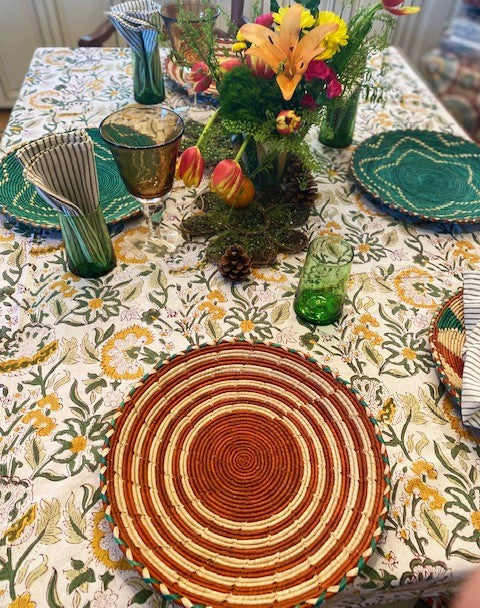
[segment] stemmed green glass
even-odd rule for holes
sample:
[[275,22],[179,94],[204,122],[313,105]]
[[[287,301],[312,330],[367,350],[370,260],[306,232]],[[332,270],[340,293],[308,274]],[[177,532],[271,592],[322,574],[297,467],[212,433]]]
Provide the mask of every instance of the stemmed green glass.
[[338,321],[341,315],[349,276],[354,253],[352,247],[340,237],[324,236],[316,239],[310,244],[294,302],[294,310],[298,317],[302,320],[315,325],[327,325]]

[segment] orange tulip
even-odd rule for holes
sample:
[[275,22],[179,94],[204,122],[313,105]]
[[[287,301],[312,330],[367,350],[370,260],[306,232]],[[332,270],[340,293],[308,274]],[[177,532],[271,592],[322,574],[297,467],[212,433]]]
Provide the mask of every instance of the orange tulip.
[[198,147],[197,146],[193,146],[186,149],[181,155],[177,162],[175,175],[176,179],[182,179],[184,183],[187,187],[198,187],[202,179],[204,170],[205,162],[203,157]]
[[405,15],[414,14],[420,11],[420,7],[412,6],[395,8],[403,2],[403,0],[382,0],[382,4],[383,8],[392,14],[397,15]]
[[302,4],[293,4],[285,13],[278,33],[260,24],[244,24],[239,31],[240,35],[253,45],[246,51],[246,55],[254,55],[266,62],[275,72],[277,83],[285,100],[290,100],[311,60],[322,53],[326,49],[322,42],[326,36],[338,29],[338,25],[333,23],[324,24],[314,28],[300,38],[301,30],[301,19],[303,8]]
[[247,206],[253,199],[255,195],[255,187],[253,183],[249,177],[244,176],[240,187],[238,191],[234,197],[225,199],[225,202],[229,205],[237,208]]
[[225,200],[234,198],[238,193],[243,183],[243,173],[239,163],[235,160],[231,159],[227,159],[219,162],[216,166],[212,174],[210,181],[210,190],[217,194]]

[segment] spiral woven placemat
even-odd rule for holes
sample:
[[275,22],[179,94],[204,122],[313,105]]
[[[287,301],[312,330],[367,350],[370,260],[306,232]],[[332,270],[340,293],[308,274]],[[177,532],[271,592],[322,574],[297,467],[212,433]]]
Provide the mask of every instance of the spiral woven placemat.
[[[15,151],[11,151],[0,163],[0,205],[3,212],[27,224],[44,228],[60,229],[57,212],[46,203],[38,194],[34,186],[24,180],[22,174],[22,168],[15,156]],[[87,132],[94,142],[95,158],[99,187],[100,202],[107,224],[112,224],[140,213],[141,208],[140,204],[126,189],[109,150],[102,140],[98,129],[88,129]]]
[[463,290],[459,290],[454,296],[447,299],[440,307],[433,319],[430,329],[430,343],[433,357],[442,381],[453,400],[456,406],[460,406],[462,381],[464,362],[462,358],[462,353],[466,335],[465,332],[463,302]]
[[480,147],[476,144],[450,134],[417,130],[405,130],[388,132],[373,136],[358,146],[352,155],[351,168],[354,177],[360,185],[371,197],[391,208],[413,216],[432,221],[467,223],[480,222]]
[[133,388],[115,416],[102,455],[101,481],[106,517],[127,559],[155,589],[178,604],[234,608],[279,608],[321,603],[325,598],[343,589],[350,578],[357,575],[374,549],[386,517],[390,484],[388,461],[379,429],[366,405],[343,380],[335,379],[328,368],[321,368],[313,359],[275,345],[238,341],[204,345],[165,360]]

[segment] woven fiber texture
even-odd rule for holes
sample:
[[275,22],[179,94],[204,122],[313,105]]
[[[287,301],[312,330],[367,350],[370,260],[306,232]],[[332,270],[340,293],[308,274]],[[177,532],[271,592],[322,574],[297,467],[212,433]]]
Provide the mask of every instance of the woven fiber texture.
[[[39,195],[33,185],[25,181],[22,175],[22,168],[15,156],[15,152],[10,152],[0,164],[0,203],[3,212],[27,224],[48,228],[60,229],[57,212],[48,205]],[[101,139],[98,129],[88,129],[87,132],[94,144],[95,160],[98,178],[100,202],[107,224],[111,224],[135,215],[140,212],[140,203],[126,190],[110,152]]]
[[354,177],[364,190],[375,199],[391,208],[426,220],[447,222],[468,223],[480,221],[480,146],[450,134],[416,130],[386,132],[368,139],[357,147],[352,158],[351,167]]
[[466,335],[465,331],[463,305],[463,290],[459,290],[455,295],[444,302],[433,319],[430,331],[430,341],[433,357],[440,375],[441,379],[456,405],[460,407],[462,380],[464,363],[462,357],[462,353]]
[[388,459],[378,427],[367,407],[347,385],[312,359],[272,344],[244,342],[224,342],[195,348],[166,360],[132,389],[112,422],[102,454],[101,482],[107,520],[129,563],[164,596],[190,608],[193,604],[228,608],[316,605],[345,587],[349,579],[356,576],[375,547],[386,517],[390,485]]

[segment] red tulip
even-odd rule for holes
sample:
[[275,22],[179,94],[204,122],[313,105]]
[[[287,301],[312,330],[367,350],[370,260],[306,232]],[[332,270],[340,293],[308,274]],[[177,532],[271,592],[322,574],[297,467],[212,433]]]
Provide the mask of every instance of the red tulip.
[[343,88],[341,84],[336,78],[333,78],[328,82],[327,86],[326,98],[331,99],[338,97],[342,94],[343,90]]
[[209,72],[208,67],[205,62],[197,62],[191,67],[191,71],[189,77],[190,80],[195,83],[193,87],[195,93],[202,92],[208,89],[212,83],[213,79]]
[[382,4],[383,8],[392,14],[397,15],[405,15],[414,14],[420,11],[420,7],[413,6],[396,8],[404,1],[402,0],[382,0]]
[[318,108],[318,105],[314,97],[309,94],[304,94],[304,95],[301,100],[301,106],[306,108],[310,110],[314,110]]
[[219,66],[222,73],[226,73],[237,67],[242,66],[243,62],[239,58],[233,57],[227,57],[219,59]]
[[266,13],[259,16],[255,19],[255,23],[262,25],[268,28],[272,27],[273,21],[273,15],[271,11],[270,13]]
[[278,132],[283,135],[289,135],[299,129],[301,121],[301,118],[292,110],[283,110],[277,115],[276,122],[276,127]]
[[254,55],[246,55],[246,63],[254,75],[261,78],[269,79],[274,77],[275,73],[273,69],[269,67],[267,63],[262,59]]
[[202,179],[204,170],[205,162],[203,157],[198,147],[196,145],[188,148],[182,153],[177,162],[175,177],[182,180],[187,187],[198,187]]
[[217,164],[212,174],[209,185],[211,191],[217,194],[224,199],[233,199],[239,191],[243,183],[243,173],[239,163],[235,160],[231,159],[226,159]]
[[335,76],[334,71],[324,62],[320,60],[312,60],[309,64],[304,76],[306,81],[309,82],[316,79],[328,80]]

